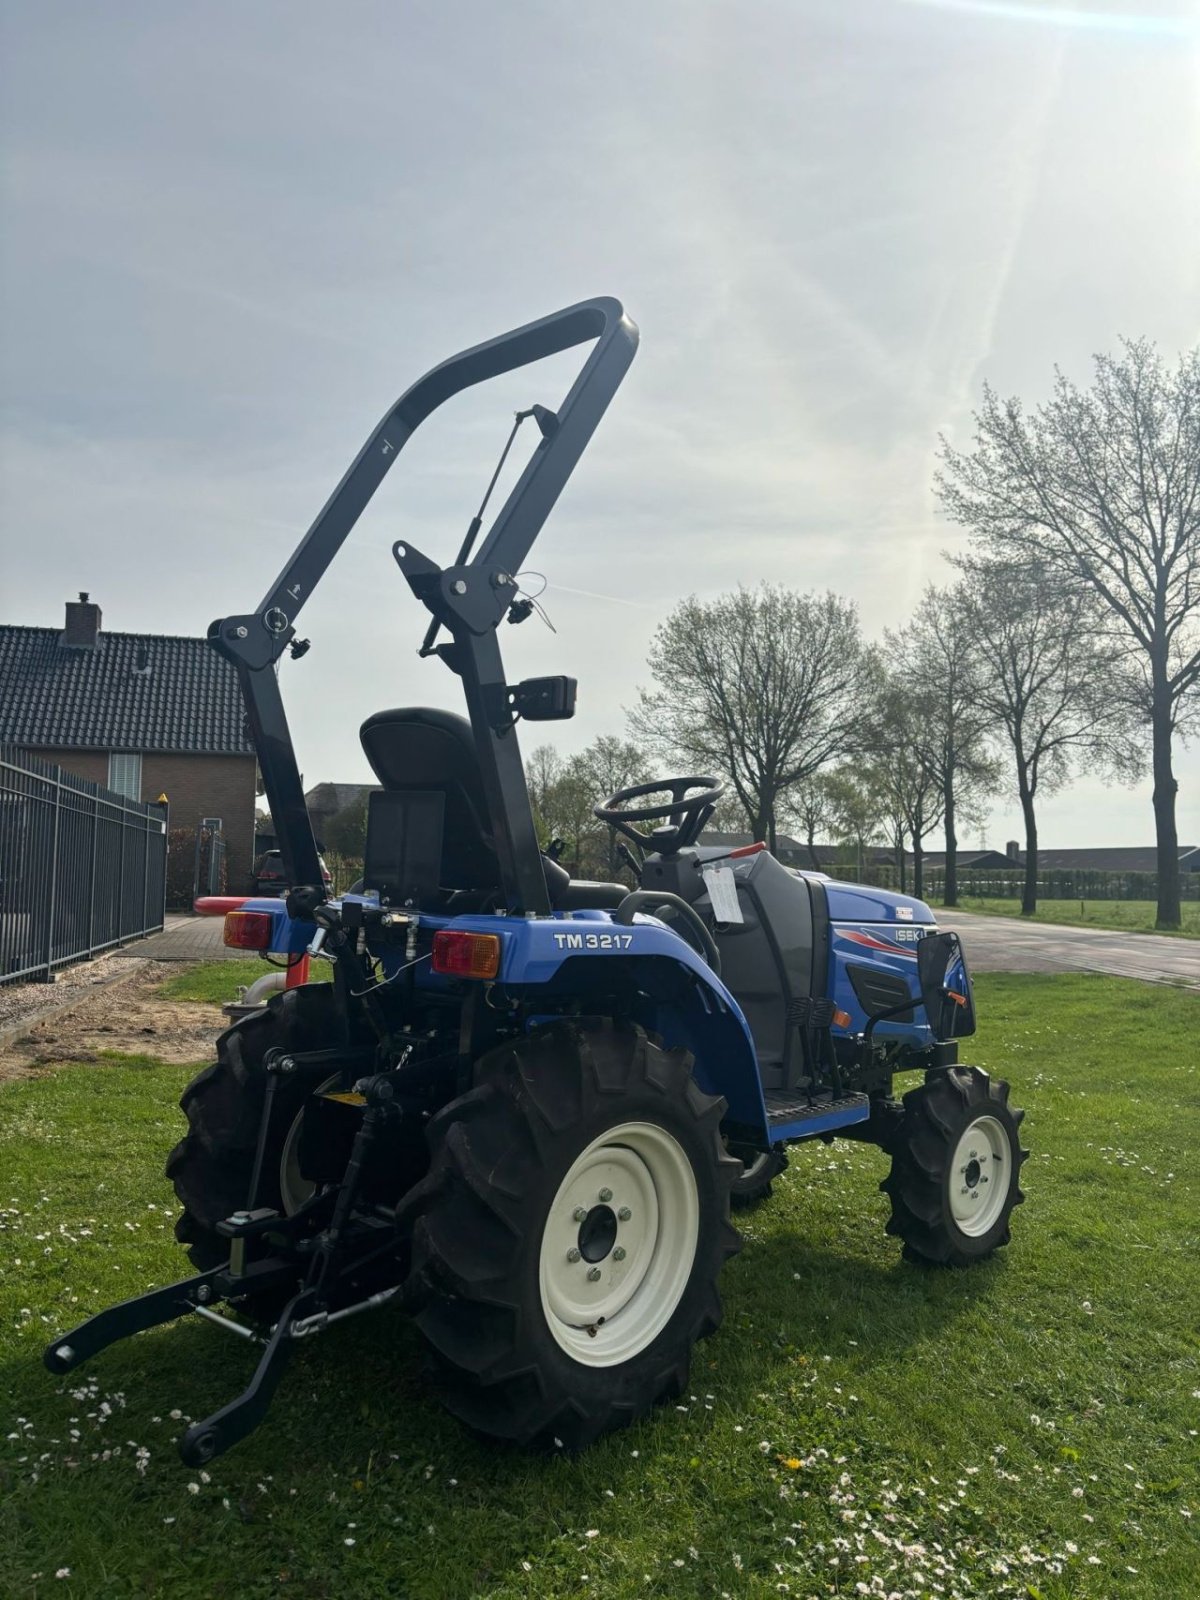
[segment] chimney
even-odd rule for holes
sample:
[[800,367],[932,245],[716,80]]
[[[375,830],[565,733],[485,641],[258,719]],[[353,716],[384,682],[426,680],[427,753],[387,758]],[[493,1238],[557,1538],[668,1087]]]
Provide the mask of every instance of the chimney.
[[88,592],[81,591],[77,602],[67,602],[64,631],[61,642],[64,646],[77,648],[94,649],[98,643],[101,621],[101,611],[99,606],[90,602]]
[[1005,849],[1005,853],[1009,860],[1015,863],[1019,863],[1020,859],[1020,850],[1018,842],[1010,840],[1006,844]]

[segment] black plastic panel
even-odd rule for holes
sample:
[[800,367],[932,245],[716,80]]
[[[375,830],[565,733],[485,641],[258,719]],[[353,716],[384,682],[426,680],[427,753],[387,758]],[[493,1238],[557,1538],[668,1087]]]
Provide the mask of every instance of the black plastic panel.
[[[868,966],[857,964],[847,964],[846,971],[857,998],[869,1017],[911,998],[911,990],[904,980],[897,975]],[[913,1011],[909,1008],[887,1020],[902,1023],[912,1023]]]

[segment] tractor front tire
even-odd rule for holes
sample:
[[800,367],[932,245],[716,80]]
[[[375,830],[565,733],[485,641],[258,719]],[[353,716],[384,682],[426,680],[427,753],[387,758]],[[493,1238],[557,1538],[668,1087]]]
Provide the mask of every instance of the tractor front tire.
[[1019,1127],[1025,1112],[1010,1107],[1008,1082],[992,1080],[981,1068],[958,1066],[932,1073],[925,1083],[904,1095],[904,1113],[891,1142],[892,1169],[880,1188],[891,1197],[892,1209],[886,1232],[902,1238],[907,1259],[940,1265],[965,1266],[985,1258],[1010,1241],[1010,1214],[1025,1198],[1019,1186],[1020,1169],[1029,1154],[1020,1146]]
[[774,1180],[781,1175],[788,1165],[787,1153],[781,1149],[759,1150],[749,1146],[728,1145],[729,1154],[738,1160],[742,1170],[735,1178],[731,1188],[731,1205],[737,1209],[749,1209],[771,1197]]
[[418,1324],[431,1353],[434,1379],[446,1409],[480,1434],[521,1445],[578,1449],[608,1430],[628,1424],[685,1388],[692,1346],[722,1320],[717,1277],[740,1240],[728,1221],[730,1188],[741,1166],[725,1153],[719,1130],[724,1102],[698,1089],[685,1050],[663,1050],[635,1027],[590,1019],[553,1024],[487,1053],[476,1066],[476,1087],[440,1112],[430,1127],[431,1169],[413,1195],[412,1255]]
[[[183,1207],[174,1232],[199,1271],[221,1265],[229,1258],[229,1241],[215,1232],[217,1223],[247,1205],[267,1081],[264,1059],[270,1049],[299,1051],[333,1048],[339,1037],[331,984],[296,987],[272,998],[261,1014],[248,1015],[218,1036],[216,1060],[188,1084],[179,1103],[188,1120],[188,1132],[167,1157],[166,1172]],[[299,1072],[278,1079],[257,1202],[289,1214],[311,1191],[298,1170],[298,1123],[306,1098],[330,1075],[327,1067],[316,1074]]]

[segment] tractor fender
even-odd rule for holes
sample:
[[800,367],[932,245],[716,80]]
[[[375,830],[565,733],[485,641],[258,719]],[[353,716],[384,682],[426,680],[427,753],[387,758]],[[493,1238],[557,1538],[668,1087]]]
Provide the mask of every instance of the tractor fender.
[[725,1097],[730,1118],[767,1136],[767,1117],[752,1035],[737,1001],[699,953],[665,923],[648,915],[639,915],[631,925],[618,924],[604,911],[594,911],[543,918],[520,919],[468,914],[446,922],[445,927],[499,935],[502,948],[497,985],[521,990],[527,999],[539,990],[556,999],[576,995],[586,1007],[589,996],[612,992],[614,986],[636,990],[634,1013],[637,1021],[669,1046],[684,1046],[694,1055],[694,1077],[704,1092]]

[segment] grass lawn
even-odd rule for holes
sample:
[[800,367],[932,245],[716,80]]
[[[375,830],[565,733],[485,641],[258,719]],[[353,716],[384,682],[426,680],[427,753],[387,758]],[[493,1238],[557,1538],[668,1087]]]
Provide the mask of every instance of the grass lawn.
[[[1042,923],[1095,927],[1122,931],[1159,933],[1168,932],[1169,936],[1200,938],[1200,901],[1184,901],[1182,907],[1182,926],[1180,930],[1161,930],[1155,928],[1156,903],[1152,901],[1081,901],[1077,899],[1040,899],[1034,917],[1025,920]],[[960,895],[960,908],[966,911],[1020,918],[1020,899],[989,899]]]
[[698,1350],[684,1401],[575,1459],[530,1457],[476,1442],[436,1408],[421,1385],[416,1332],[399,1316],[362,1317],[299,1349],[260,1432],[202,1473],[181,1466],[172,1443],[187,1419],[215,1408],[249,1375],[253,1352],[199,1323],[158,1330],[106,1351],[64,1383],[40,1366],[42,1342],[92,1309],[182,1273],[161,1159],[182,1126],[173,1103],[189,1072],[136,1057],[75,1066],[0,1089],[0,1225],[8,1231],[0,1269],[0,1595],[381,1598],[400,1600],[550,1600],[558,1597],[887,1595],[972,1600],[1178,1600],[1200,1593],[1200,1066],[1195,996],[1102,977],[993,975],[977,979],[982,1028],[968,1055],[1013,1081],[1031,1151],[1013,1246],[979,1269],[951,1274],[908,1266],[884,1231],[883,1158],[868,1147],[817,1144],[797,1151],[772,1200],[745,1222],[746,1248],[725,1270],[725,1326]]
[[[163,982],[156,990],[165,1000],[207,1002],[219,1005],[236,999],[239,986],[248,987],[264,974],[279,970],[278,965],[256,957],[243,959],[220,960],[196,964],[184,968]],[[329,981],[333,971],[327,962],[314,960],[310,964],[310,981]]]

